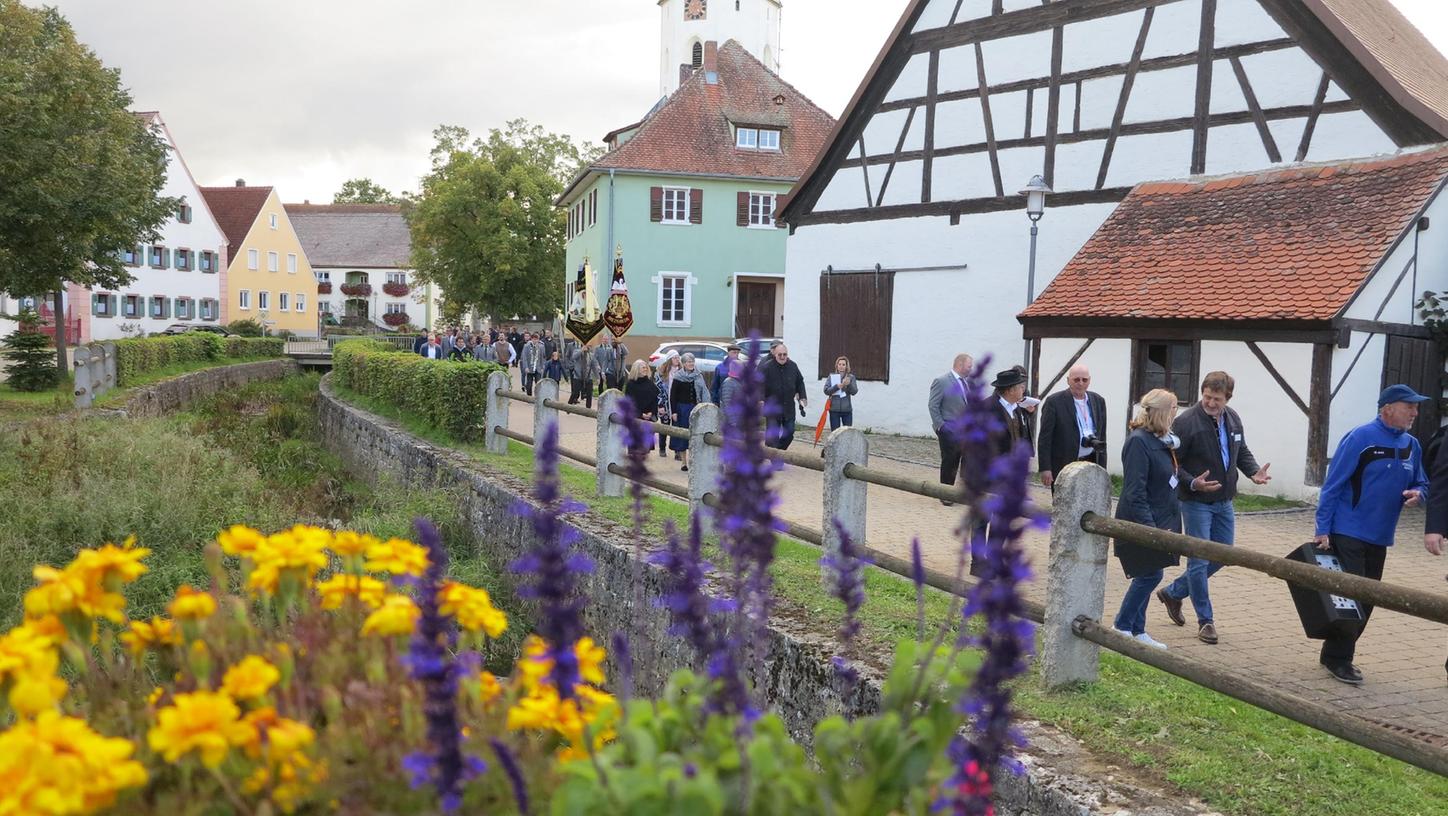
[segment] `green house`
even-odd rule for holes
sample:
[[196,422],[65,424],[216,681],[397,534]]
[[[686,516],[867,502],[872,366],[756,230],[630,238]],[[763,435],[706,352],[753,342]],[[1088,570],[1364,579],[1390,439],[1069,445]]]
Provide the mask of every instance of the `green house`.
[[639,122],[614,130],[604,138],[610,151],[577,176],[556,202],[569,213],[565,285],[571,286],[586,259],[593,270],[599,308],[606,307],[616,249],[621,247],[634,321],[626,339],[634,355],[643,356],[659,342],[681,339],[732,339],[756,331],[765,336],[782,336],[787,230],[775,224],[777,204],[809,166],[834,127],[834,119],[767,68],[733,39],[721,46],[706,42],[698,69]]

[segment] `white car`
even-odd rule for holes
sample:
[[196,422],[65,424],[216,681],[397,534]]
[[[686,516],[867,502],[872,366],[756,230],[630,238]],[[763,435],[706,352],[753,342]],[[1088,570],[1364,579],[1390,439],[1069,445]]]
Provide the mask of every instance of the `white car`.
[[695,357],[697,370],[710,375],[727,356],[727,344],[710,341],[682,341],[661,344],[648,358],[651,367],[656,368],[663,359],[670,354],[680,355],[691,352]]

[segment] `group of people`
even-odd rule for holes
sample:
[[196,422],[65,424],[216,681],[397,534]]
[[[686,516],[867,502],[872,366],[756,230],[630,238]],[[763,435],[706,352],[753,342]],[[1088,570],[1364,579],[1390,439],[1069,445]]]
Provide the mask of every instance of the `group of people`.
[[[1271,481],[1270,463],[1259,464],[1247,444],[1241,416],[1229,406],[1236,383],[1228,373],[1214,370],[1203,377],[1197,402],[1179,411],[1179,396],[1164,388],[1150,391],[1135,405],[1121,453],[1123,477],[1116,518],[1228,545],[1235,543],[1234,500],[1241,476],[1260,486]],[[1420,442],[1410,433],[1421,403],[1430,398],[1396,384],[1380,392],[1377,417],[1347,433],[1331,458],[1315,515],[1314,544],[1321,550],[1334,552],[1344,571],[1380,581],[1402,508],[1428,503],[1424,545],[1432,555],[1442,555],[1448,530],[1448,456],[1441,447],[1432,463],[1431,490]],[[1026,395],[1024,372],[1018,367],[1002,371],[991,384],[1002,425],[991,442],[996,456],[1021,443],[1032,444],[1034,421],[1040,419],[1035,451],[1042,484],[1053,489],[1061,470],[1077,460],[1106,466],[1107,409],[1104,398],[1089,389],[1092,375],[1084,364],[1075,364],[1067,371],[1067,388],[1038,401]],[[1185,571],[1163,588],[1166,568],[1180,565],[1178,556],[1117,539],[1113,550],[1130,582],[1113,624],[1117,631],[1156,648],[1167,647],[1146,633],[1146,614],[1154,596],[1173,625],[1186,626],[1185,601],[1191,601],[1200,641],[1213,645],[1220,641],[1210,595],[1210,580],[1223,566],[1201,558],[1189,558]],[[928,407],[941,452],[940,482],[953,486],[961,472],[961,454],[950,424],[966,410],[966,379],[975,365],[969,354],[959,354],[951,370],[931,383]],[[1356,644],[1373,606],[1362,603],[1363,627],[1337,629],[1324,640],[1318,660],[1332,677],[1347,684],[1361,684],[1364,676],[1353,662]]]
[[421,334],[414,340],[413,351],[423,357],[459,361],[477,360],[515,367],[520,370],[525,392],[531,395],[534,385],[541,379],[550,378],[561,382],[565,372],[561,345],[548,328],[538,332],[518,331],[513,325],[474,332],[454,328],[442,333]]

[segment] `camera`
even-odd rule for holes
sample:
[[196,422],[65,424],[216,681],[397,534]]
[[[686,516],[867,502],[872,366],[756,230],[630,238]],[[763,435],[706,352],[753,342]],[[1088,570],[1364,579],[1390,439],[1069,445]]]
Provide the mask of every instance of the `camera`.
[[1105,440],[1099,438],[1094,434],[1081,437],[1080,444],[1081,448],[1089,448],[1098,453],[1103,452],[1106,448],[1106,444]]

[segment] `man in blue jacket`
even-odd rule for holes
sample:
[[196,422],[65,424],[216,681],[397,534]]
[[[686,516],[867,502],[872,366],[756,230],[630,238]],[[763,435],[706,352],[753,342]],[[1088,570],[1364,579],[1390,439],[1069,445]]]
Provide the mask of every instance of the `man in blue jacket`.
[[[1401,384],[1387,387],[1378,399],[1379,415],[1375,420],[1351,430],[1339,444],[1318,497],[1315,543],[1320,550],[1336,549],[1343,570],[1378,581],[1382,578],[1387,547],[1392,546],[1401,508],[1417,506],[1426,499],[1429,486],[1418,441],[1409,432],[1419,412],[1419,403],[1430,399]],[[1352,662],[1360,630],[1354,634],[1329,636],[1323,643],[1319,661],[1338,681],[1359,686],[1364,676]],[[1360,602],[1364,615],[1364,628],[1373,606]]]

